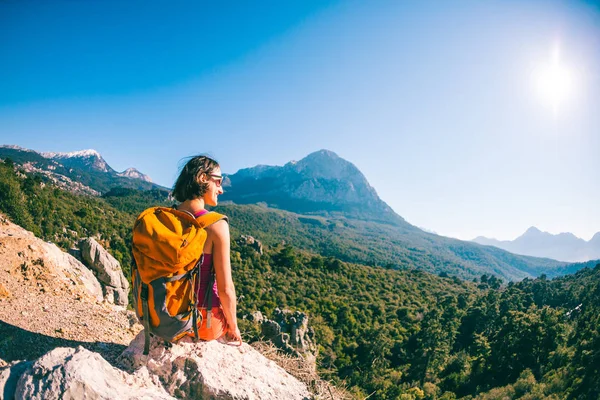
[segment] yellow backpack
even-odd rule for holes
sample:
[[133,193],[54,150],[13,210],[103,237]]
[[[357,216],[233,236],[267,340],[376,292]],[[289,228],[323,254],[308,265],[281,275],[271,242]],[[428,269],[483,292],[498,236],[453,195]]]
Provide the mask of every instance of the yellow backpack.
[[[142,212],[136,220],[133,229],[133,254],[135,262],[132,273],[132,280],[134,307],[137,315],[144,326],[145,336],[144,355],[148,354],[151,333],[168,341],[176,340],[193,330],[197,340],[198,330],[202,317],[197,308],[198,302],[195,289],[199,284],[199,271],[202,260],[203,250],[207,235],[206,227],[226,217],[214,212],[209,212],[196,218],[190,213],[166,207],[152,207]],[[207,296],[211,296],[213,290],[207,290]],[[211,321],[207,314],[207,324]],[[214,271],[210,275],[214,280]],[[206,301],[211,305],[211,298]]]

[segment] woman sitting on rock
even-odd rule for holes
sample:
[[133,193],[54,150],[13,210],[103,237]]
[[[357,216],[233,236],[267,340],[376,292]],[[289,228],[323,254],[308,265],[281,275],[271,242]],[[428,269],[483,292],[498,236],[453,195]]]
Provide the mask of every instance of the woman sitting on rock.
[[[236,316],[236,294],[231,272],[230,253],[230,240],[229,227],[226,217],[206,227],[207,237],[203,251],[203,260],[200,270],[200,284],[196,289],[203,318],[199,331],[199,337],[203,340],[212,340],[222,338],[229,342],[242,342]],[[221,169],[217,161],[205,156],[197,156],[190,159],[183,168],[173,188],[173,196],[179,203],[178,210],[187,212],[197,218],[207,213],[206,206],[216,206],[218,202],[218,196],[223,193]],[[212,287],[208,287],[213,266],[216,279]],[[212,304],[203,304],[208,297],[212,297]],[[212,291],[212,296],[207,296],[207,290]]]

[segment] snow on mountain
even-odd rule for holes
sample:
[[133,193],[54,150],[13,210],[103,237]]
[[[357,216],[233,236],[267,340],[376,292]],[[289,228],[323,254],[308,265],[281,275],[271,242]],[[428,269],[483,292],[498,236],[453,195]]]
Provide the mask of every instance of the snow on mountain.
[[97,151],[92,149],[86,149],[88,150],[77,151],[66,153],[55,153],[45,152],[40,154],[47,158],[55,160],[60,160],[61,163],[67,167],[72,168],[74,167],[79,168],[89,168],[103,172],[114,173],[114,170],[111,168]]
[[75,187],[77,182],[89,188],[88,192],[94,191],[99,194],[104,193],[115,187],[136,188],[142,190],[146,190],[161,186],[152,183],[151,178],[132,168],[120,173],[116,171],[106,162],[98,151],[91,149],[69,152],[39,152],[12,145],[0,145],[0,159],[9,158],[18,165],[26,166],[33,172],[42,173],[55,182],[64,182],[67,188]]
[[60,158],[60,159],[77,157],[82,158],[91,157],[96,156],[94,157],[102,158],[100,154],[96,150],[92,149],[85,150],[77,151],[67,153],[45,152],[39,153],[43,156],[47,158]]

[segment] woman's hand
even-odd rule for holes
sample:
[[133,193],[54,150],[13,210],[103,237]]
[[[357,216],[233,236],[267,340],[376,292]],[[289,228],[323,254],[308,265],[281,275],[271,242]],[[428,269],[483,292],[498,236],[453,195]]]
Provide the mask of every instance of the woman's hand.
[[226,338],[228,342],[239,342],[239,346],[241,346],[242,342],[241,333],[238,327],[235,327],[235,329],[228,329],[227,333],[226,334]]

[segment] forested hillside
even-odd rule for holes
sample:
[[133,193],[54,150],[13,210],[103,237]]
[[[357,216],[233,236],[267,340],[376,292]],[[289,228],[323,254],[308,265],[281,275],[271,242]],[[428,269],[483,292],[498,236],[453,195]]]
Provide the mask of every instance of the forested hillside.
[[[308,312],[319,349],[318,370],[323,377],[345,385],[359,398],[382,399],[517,399],[597,399],[600,395],[600,267],[590,265],[575,274],[549,280],[546,276],[503,285],[501,280],[490,274],[483,274],[473,281],[422,271],[435,263],[420,265],[428,258],[391,258],[389,264],[384,264],[387,242],[370,244],[380,233],[371,235],[367,225],[360,227],[362,234],[348,239],[350,221],[298,217],[291,213],[264,211],[257,207],[224,206],[220,209],[231,216],[233,275],[240,300],[238,309],[240,318],[258,309],[269,317],[276,307]],[[82,236],[97,235],[128,272],[131,258],[129,250],[131,226],[137,213],[151,204],[165,204],[165,191],[141,192],[129,189],[114,189],[101,198],[74,195],[51,186],[40,178],[16,172],[10,160],[0,163],[0,210],[13,221],[66,249]],[[240,233],[255,235],[266,243],[263,256],[235,240]],[[245,341],[259,339],[258,327],[248,321],[242,320]],[[364,248],[372,249],[369,258],[364,257]]]
[[600,306],[600,266],[550,281],[545,277],[502,286],[496,277],[484,275],[475,283],[432,275],[418,270],[396,271],[344,263],[336,259],[298,252],[290,246],[281,246],[261,257],[247,249],[235,248],[236,282],[244,297],[240,305],[241,314],[260,309],[268,314],[277,305],[308,312],[321,350],[319,359],[321,371],[326,377],[345,380],[360,398],[372,394],[372,398],[447,399],[475,396],[488,399],[520,398],[527,393],[527,399],[566,398],[596,399],[599,394],[600,336],[598,330]]
[[303,249],[327,256],[335,257],[345,261],[368,265],[399,269],[418,268],[435,274],[444,273],[466,279],[472,279],[487,273],[501,277],[505,280],[516,280],[545,274],[551,277],[577,271],[582,266],[553,260],[516,255],[491,246],[484,246],[428,233],[410,225],[396,226],[343,218],[330,218],[302,215],[256,205],[238,205],[231,204],[220,206],[217,210],[226,214],[235,222],[232,226],[243,232],[249,233],[270,244],[279,243],[283,240]]

